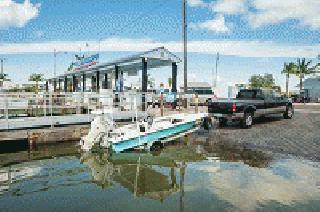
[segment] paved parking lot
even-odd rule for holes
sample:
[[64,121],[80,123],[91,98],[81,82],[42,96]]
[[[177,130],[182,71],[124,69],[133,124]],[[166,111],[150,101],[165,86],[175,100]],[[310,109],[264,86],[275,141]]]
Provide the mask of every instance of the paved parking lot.
[[210,138],[211,139],[232,144],[235,144],[254,149],[276,153],[287,154],[314,160],[320,161],[320,112],[313,109],[303,108],[296,112],[294,118],[290,120],[283,119],[282,116],[275,116],[256,120],[253,127],[250,129],[240,129],[238,125],[227,126],[216,130],[212,130]]

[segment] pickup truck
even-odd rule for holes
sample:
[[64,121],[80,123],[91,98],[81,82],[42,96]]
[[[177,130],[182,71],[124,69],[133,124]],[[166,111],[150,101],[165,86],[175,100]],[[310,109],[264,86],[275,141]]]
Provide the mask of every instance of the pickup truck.
[[243,128],[249,128],[252,126],[254,118],[267,116],[273,114],[283,114],[284,119],[291,119],[294,113],[294,109],[291,101],[288,100],[288,98],[277,96],[275,92],[271,90],[253,89],[244,89],[240,90],[235,99],[215,100],[208,99],[208,113],[213,117],[219,121],[219,125],[225,125],[229,121],[240,121],[240,126]]

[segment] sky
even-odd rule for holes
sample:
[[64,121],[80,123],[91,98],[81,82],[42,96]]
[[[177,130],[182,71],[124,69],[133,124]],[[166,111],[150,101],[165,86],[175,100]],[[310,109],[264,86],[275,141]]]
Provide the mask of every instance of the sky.
[[[26,82],[31,73],[42,73],[48,78],[53,76],[53,50],[69,53],[57,55],[57,74],[62,74],[74,59],[74,54],[81,52],[88,55],[98,52],[100,42],[101,51],[100,62],[107,62],[139,52],[162,46],[182,57],[182,0],[66,0],[0,0],[0,58],[6,58],[4,66],[5,71],[13,81],[19,83]],[[281,73],[284,62],[296,61],[298,57],[305,57],[317,62],[317,56],[320,52],[320,0],[188,0],[187,5],[188,39],[188,75],[190,81],[205,81],[212,83],[216,54],[220,52],[220,57],[218,69],[218,87],[215,91],[221,96],[227,95],[227,85],[247,82],[250,76],[256,74],[270,73],[274,75],[276,81],[284,90],[285,84],[285,77]],[[162,82],[166,83],[171,71],[169,67],[150,71],[151,76],[156,79],[156,86]],[[178,67],[178,85],[183,83],[183,69],[181,63]],[[289,88],[294,89],[298,82],[297,77],[292,77]]]

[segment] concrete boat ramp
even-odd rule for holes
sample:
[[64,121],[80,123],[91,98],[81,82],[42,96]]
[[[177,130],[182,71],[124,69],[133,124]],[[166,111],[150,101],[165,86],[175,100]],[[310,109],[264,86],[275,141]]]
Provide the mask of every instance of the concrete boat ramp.
[[[29,117],[23,117],[6,120],[7,119],[0,119],[0,144],[8,143],[23,142],[27,142],[31,145],[42,144],[50,144],[63,142],[70,141],[80,141],[81,137],[87,134],[89,129],[90,124],[93,119],[97,114],[73,114],[75,115],[63,116]],[[125,123],[125,121],[130,121],[137,116],[139,118],[145,116],[145,113],[141,112],[136,113],[131,111],[117,111],[113,116],[114,120],[120,122]]]

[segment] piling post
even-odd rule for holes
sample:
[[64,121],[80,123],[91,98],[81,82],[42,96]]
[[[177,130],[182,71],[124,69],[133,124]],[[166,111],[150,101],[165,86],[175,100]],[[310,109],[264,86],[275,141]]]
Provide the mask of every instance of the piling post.
[[162,118],[164,115],[164,104],[163,99],[163,95],[161,92],[160,99],[160,112]]
[[8,103],[9,105],[8,101],[8,97],[6,93],[5,96],[5,115],[7,127],[7,130],[9,130],[9,112],[8,105],[9,107]]
[[47,93],[44,93],[43,96],[43,114],[46,118],[46,99]]
[[179,95],[179,109],[178,107],[179,113],[181,113],[182,97],[181,92]]
[[198,109],[199,101],[198,94],[195,94],[195,113],[198,113]]
[[53,122],[53,104],[52,93],[49,93],[49,100],[50,114],[50,118],[51,128],[53,128],[54,127]]

